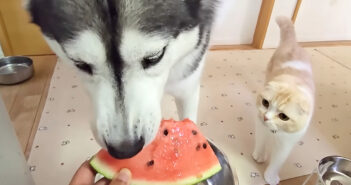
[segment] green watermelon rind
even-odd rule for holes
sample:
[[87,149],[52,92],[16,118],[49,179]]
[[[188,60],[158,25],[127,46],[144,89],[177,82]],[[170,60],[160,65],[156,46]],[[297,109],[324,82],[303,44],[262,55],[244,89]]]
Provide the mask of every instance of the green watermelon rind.
[[97,172],[101,174],[106,178],[110,180],[114,177],[115,171],[113,171],[113,170],[109,168],[109,166],[100,161],[98,158],[94,157],[93,158],[90,162],[90,164]]
[[[218,163],[212,167],[204,172],[201,178],[196,177],[196,176],[186,178],[175,182],[173,181],[157,181],[137,180],[132,180],[131,185],[190,185],[198,183],[209,178],[217,173],[222,169],[221,165]],[[109,168],[108,165],[103,164],[99,159],[95,158],[93,158],[90,162],[90,164],[97,172],[101,174],[106,178],[111,180],[114,177],[115,171]]]

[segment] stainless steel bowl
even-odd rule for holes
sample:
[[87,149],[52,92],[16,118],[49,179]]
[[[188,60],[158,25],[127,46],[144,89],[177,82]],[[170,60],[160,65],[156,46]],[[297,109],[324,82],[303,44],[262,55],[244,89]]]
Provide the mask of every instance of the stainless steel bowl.
[[198,185],[238,185],[236,177],[234,177],[232,169],[226,157],[223,152],[210,141],[208,141],[216,155],[222,167],[222,170],[210,178],[204,181],[197,184]]
[[318,176],[319,180],[322,185],[351,185],[351,160],[343,157],[337,156],[330,156],[322,159],[319,163],[317,171]]
[[0,84],[10,85],[11,84],[16,84],[24,81],[32,77],[33,73],[33,63],[31,59],[27,57],[17,56],[10,56],[12,57],[8,57],[0,58]]

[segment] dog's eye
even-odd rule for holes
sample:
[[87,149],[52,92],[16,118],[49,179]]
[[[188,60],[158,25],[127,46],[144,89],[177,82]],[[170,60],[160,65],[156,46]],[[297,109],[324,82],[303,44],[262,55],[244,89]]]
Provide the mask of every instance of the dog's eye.
[[78,61],[74,60],[74,62],[75,66],[84,72],[85,72],[91,75],[93,74],[93,70],[91,65],[81,61]]
[[262,105],[267,108],[269,107],[269,103],[268,100],[264,99],[262,101]]
[[284,121],[288,121],[289,119],[289,118],[286,114],[282,113],[281,113],[278,115],[280,119]]
[[146,69],[157,64],[162,58],[165,52],[166,48],[165,46],[162,50],[147,57],[145,57],[142,61],[142,65],[144,69]]

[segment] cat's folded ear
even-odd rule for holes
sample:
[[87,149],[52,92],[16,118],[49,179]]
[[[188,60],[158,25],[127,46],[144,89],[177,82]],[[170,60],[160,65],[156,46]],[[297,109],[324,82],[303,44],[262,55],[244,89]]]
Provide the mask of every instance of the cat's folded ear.
[[300,101],[298,103],[298,112],[300,115],[307,114],[310,112],[311,106],[309,102],[310,101],[308,101],[304,99],[300,99]]
[[290,87],[285,83],[277,81],[270,81],[270,83],[269,81],[265,87],[266,88],[274,90],[279,90],[283,88]]
[[274,81],[271,81],[267,83],[265,87],[265,89],[277,89],[275,88],[279,87],[279,83]]
[[299,87],[297,87],[299,91],[303,93],[302,94],[300,93],[300,96],[298,104],[300,110],[299,113],[302,114],[307,114],[312,111],[311,110],[313,106],[312,104],[311,106],[311,102],[313,102],[312,98],[308,95],[310,95],[310,91],[305,87],[297,86]]

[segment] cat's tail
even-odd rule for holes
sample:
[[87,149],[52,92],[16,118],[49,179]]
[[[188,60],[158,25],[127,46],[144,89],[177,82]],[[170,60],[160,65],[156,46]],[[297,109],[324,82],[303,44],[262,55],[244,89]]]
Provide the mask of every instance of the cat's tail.
[[288,45],[296,43],[296,37],[294,25],[291,20],[287,17],[283,16],[278,16],[276,19],[276,21],[278,25],[280,28],[280,45]]

